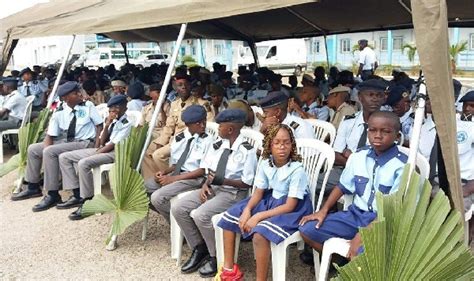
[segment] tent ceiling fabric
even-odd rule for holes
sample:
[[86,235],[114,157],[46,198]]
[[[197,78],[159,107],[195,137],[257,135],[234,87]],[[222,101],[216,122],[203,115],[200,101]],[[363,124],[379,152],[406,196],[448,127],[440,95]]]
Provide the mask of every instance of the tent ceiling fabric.
[[[413,27],[411,13],[397,0],[322,0],[318,1],[298,0],[272,0],[260,1],[238,0],[230,1],[208,0],[186,0],[164,1],[145,0],[139,1],[111,0],[96,0],[76,1],[54,0],[48,3],[40,4],[2,20],[0,27],[0,33],[3,38],[8,30],[12,39],[57,35],[101,33],[120,42],[154,41],[159,42],[175,40],[179,29],[179,24],[189,22],[186,38],[230,39],[260,41],[280,38],[301,37],[362,31],[405,28]],[[448,0],[448,17],[451,26],[474,26],[474,0]],[[409,10],[410,8],[409,0],[400,0]]]

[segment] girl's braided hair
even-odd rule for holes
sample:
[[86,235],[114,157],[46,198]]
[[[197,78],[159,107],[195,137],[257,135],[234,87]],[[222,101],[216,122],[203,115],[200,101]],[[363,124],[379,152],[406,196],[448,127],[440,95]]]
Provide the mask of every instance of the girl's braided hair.
[[263,148],[262,159],[269,159],[270,166],[274,166],[271,159],[271,152],[272,142],[275,137],[280,129],[285,129],[288,133],[290,137],[291,143],[291,151],[289,157],[289,162],[295,161],[296,162],[301,162],[302,158],[300,154],[298,154],[297,149],[295,138],[292,129],[288,126],[284,124],[278,124],[269,128],[266,132],[263,142]]

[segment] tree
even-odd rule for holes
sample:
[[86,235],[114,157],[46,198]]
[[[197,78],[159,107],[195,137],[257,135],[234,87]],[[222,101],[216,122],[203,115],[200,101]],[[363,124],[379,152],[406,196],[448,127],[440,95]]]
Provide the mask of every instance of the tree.
[[405,48],[406,50],[406,54],[408,58],[411,63],[414,63],[415,56],[417,51],[417,47],[413,44],[406,44],[402,46],[403,53],[404,52],[405,54]]
[[461,52],[466,51],[468,47],[468,42],[466,41],[462,41],[464,42],[459,42],[450,46],[449,52],[450,54],[452,65],[453,73],[457,73],[456,72],[457,64],[456,66],[458,56]]
[[415,172],[408,180],[408,164],[402,178],[399,191],[387,196],[377,193],[377,219],[367,228],[360,229],[364,250],[365,251],[343,267],[336,266],[339,273],[336,280],[445,280],[471,280],[474,274],[474,257],[463,240],[463,216],[458,211],[451,208],[448,197],[440,190],[431,200],[430,196],[432,188],[428,180],[424,180],[422,188],[419,188],[419,176]]

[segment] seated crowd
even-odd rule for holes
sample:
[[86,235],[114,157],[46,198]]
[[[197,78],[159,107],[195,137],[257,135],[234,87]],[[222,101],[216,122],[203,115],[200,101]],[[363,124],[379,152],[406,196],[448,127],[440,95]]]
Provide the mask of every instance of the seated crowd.
[[[234,259],[234,245],[237,232],[245,239],[252,239],[255,252],[257,279],[266,281],[270,262],[270,243],[278,244],[298,230],[308,247],[321,251],[324,241],[335,236],[350,240],[349,260],[363,251],[358,229],[369,226],[376,218],[376,191],[386,194],[396,193],[407,157],[396,145],[410,146],[414,117],[413,103],[416,91],[415,82],[402,72],[394,72],[391,82],[374,75],[362,81],[351,72],[333,67],[327,78],[323,67],[316,68],[313,74],[304,74],[300,85],[296,76],[290,76],[288,85],[283,84],[282,76],[266,68],[240,67],[237,77],[223,65],[214,62],[212,72],[201,66],[180,66],[175,69],[171,84],[165,92],[161,91],[168,65],[156,65],[142,69],[127,64],[117,71],[113,65],[95,70],[80,68],[67,72],[60,79],[56,97],[50,97],[56,77],[55,69],[27,68],[2,79],[0,90],[0,131],[20,127],[29,97],[33,97],[31,118],[35,118],[40,110],[48,106],[53,112],[43,141],[29,146],[25,181],[22,191],[12,196],[14,201],[43,197],[33,208],[34,212],[46,211],[52,207],[63,209],[77,208],[68,216],[72,220],[83,220],[82,204],[94,196],[92,168],[114,162],[114,146],[131,134],[131,126],[150,123],[160,95],[166,95],[153,128],[152,140],[146,151],[141,171],[150,200],[150,208],[163,216],[169,222],[173,215],[193,253],[180,269],[182,273],[198,272],[203,277],[217,276],[222,280],[238,280],[244,277]],[[308,178],[297,148],[298,139],[315,139],[315,126],[311,119],[332,124],[337,130],[334,143],[335,163],[330,173],[323,206],[318,210],[313,210]],[[474,111],[474,90],[459,96],[460,85],[456,80],[454,84],[458,109],[456,124],[463,193],[466,207],[470,208],[474,191],[474,124],[472,118]],[[421,134],[419,151],[431,164],[430,181],[436,183],[437,132],[428,99]],[[224,263],[220,269],[217,263],[215,233],[212,216],[222,214],[217,226],[224,230]],[[242,129],[254,130],[264,135],[262,148],[254,147],[241,134]],[[337,211],[336,201],[345,194],[354,195],[354,201],[347,211]],[[209,135],[205,129],[208,122],[219,123],[217,136]],[[172,206],[169,200],[186,191],[191,191]],[[59,189],[71,190],[71,196],[63,202]],[[130,118],[139,111],[142,120],[136,125]],[[311,263],[312,255],[305,252],[300,258]]]

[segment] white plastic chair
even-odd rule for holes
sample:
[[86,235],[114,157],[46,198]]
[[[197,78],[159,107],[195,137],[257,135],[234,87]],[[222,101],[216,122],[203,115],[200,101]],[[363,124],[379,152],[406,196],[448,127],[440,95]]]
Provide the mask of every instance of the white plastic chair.
[[[308,176],[311,199],[315,198],[317,187],[318,178],[321,172],[325,170],[323,181],[321,187],[317,204],[313,200],[313,207],[316,212],[320,208],[328,178],[335,159],[335,153],[331,146],[322,141],[311,139],[296,139],[298,151],[302,156],[303,160],[303,165]],[[303,250],[304,244],[299,231],[297,231],[279,244],[271,243],[272,267],[272,276],[274,281],[279,280],[286,280],[286,268],[288,260],[288,246],[294,243],[298,243],[298,249]]]
[[250,143],[253,147],[257,149],[257,151],[261,149],[263,144],[264,135],[261,133],[255,130],[251,129],[246,129],[244,128],[243,130],[242,128],[240,133],[246,141]]
[[102,118],[103,119],[108,116],[108,108],[107,103],[103,103],[95,106],[97,110],[98,110],[100,115]]
[[312,126],[314,130],[316,139],[317,139],[324,142],[329,135],[329,145],[332,146],[334,142],[336,135],[336,128],[331,123],[324,121],[316,119],[305,119],[305,121],[309,122]]
[[142,117],[142,115],[140,111],[136,111],[128,110],[127,112],[126,110],[127,118],[128,120],[132,123],[134,127],[136,127],[140,124]]
[[470,208],[466,213],[465,211],[465,221],[464,225],[465,235],[465,243],[467,246],[471,246],[469,244],[469,236],[470,232],[469,227],[469,222],[472,218],[474,211],[474,204],[472,204]]
[[[27,101],[23,118],[21,123],[20,128],[24,127],[28,123],[31,116],[32,107],[32,103],[33,103],[35,97],[33,96],[29,96],[27,97],[26,98],[26,102]],[[4,159],[3,146],[3,137],[7,135],[18,135],[19,133],[19,128],[17,129],[11,129],[0,132],[0,163],[3,163]]]
[[216,138],[218,137],[218,130],[219,124],[215,123],[216,122],[207,121],[206,124],[206,133]]
[[[331,257],[334,253],[338,254],[344,257],[346,257],[349,251],[350,245],[350,241],[342,238],[330,238],[324,243],[322,252],[321,263],[319,261],[319,253],[313,249],[313,255],[315,271],[315,276],[317,280],[326,280],[329,268]],[[419,153],[417,154],[416,165],[420,174],[420,178],[428,179],[430,168],[429,162],[427,161],[425,157]],[[354,197],[349,195],[344,195],[344,210],[347,210],[351,204]],[[407,155],[409,154],[409,148],[404,147],[399,145],[398,147],[399,151]],[[420,180],[420,186],[424,183]]]

